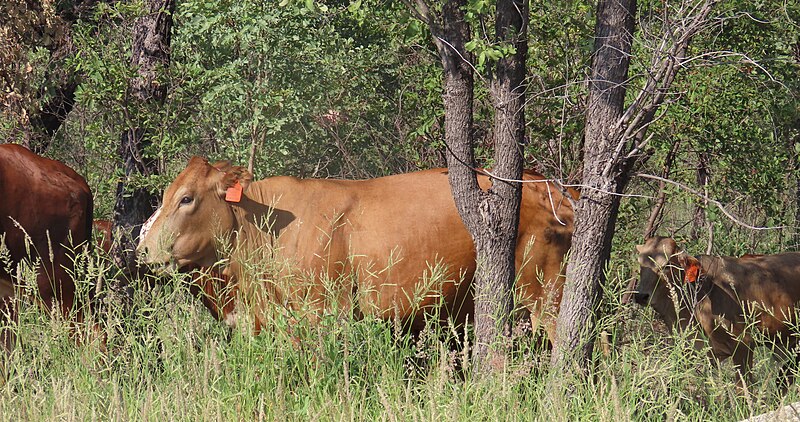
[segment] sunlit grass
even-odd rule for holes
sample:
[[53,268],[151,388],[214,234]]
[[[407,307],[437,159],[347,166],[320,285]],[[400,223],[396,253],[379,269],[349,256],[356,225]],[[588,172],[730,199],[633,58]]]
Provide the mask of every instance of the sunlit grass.
[[[737,393],[731,364],[717,365],[705,352],[693,350],[688,335],[669,336],[651,311],[623,307],[613,301],[620,293],[608,291],[600,329],[610,331],[617,347],[607,357],[598,351],[593,376],[578,382],[569,396],[556,396],[548,387],[549,369],[549,354],[534,338],[524,333],[514,340],[513,356],[505,370],[492,377],[477,377],[466,364],[457,328],[432,326],[416,338],[396,331],[395,324],[370,318],[356,320],[344,314],[326,316],[314,327],[294,322],[290,335],[284,320],[255,337],[244,327],[233,331],[213,319],[195,298],[190,297],[184,281],[174,277],[154,287],[134,285],[133,307],[128,311],[112,305],[95,321],[107,335],[107,352],[96,343],[75,341],[91,331],[91,321],[76,328],[23,299],[18,329],[19,346],[5,360],[5,382],[0,388],[0,420],[507,420],[573,421],[578,420],[738,420],[773,409],[798,398],[798,386],[793,386],[786,397],[779,396],[775,385],[776,367],[767,350],[760,349],[755,364],[755,381],[746,397]],[[622,279],[609,285],[626,285]]]

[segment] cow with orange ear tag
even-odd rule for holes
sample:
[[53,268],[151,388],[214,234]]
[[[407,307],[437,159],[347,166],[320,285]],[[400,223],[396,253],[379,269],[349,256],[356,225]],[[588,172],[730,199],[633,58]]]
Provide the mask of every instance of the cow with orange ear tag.
[[[453,201],[446,169],[436,169],[358,181],[306,179],[282,176],[255,181],[244,168],[225,162],[212,163],[195,156],[164,193],[162,208],[144,235],[138,248],[143,260],[156,271],[213,268],[226,275],[226,282],[235,287],[236,313],[246,312],[256,327],[272,327],[271,321],[277,314],[314,323],[331,311],[396,320],[412,331],[421,330],[428,321],[463,323],[474,314],[474,302],[470,285],[476,267],[474,242],[461,221]],[[562,263],[571,241],[573,215],[570,200],[556,187],[533,172],[525,172],[521,206],[516,262],[519,275],[516,290],[521,312],[552,335],[563,284]],[[482,175],[477,180],[485,190],[492,182]]]
[[[800,253],[786,253],[771,255],[748,255],[741,258],[705,255],[691,256],[679,250],[673,238],[655,237],[636,247],[639,257],[640,277],[634,296],[637,303],[651,306],[671,325],[679,329],[688,329],[693,326],[702,330],[708,340],[714,355],[721,360],[731,357],[743,383],[750,375],[756,338],[764,338],[781,359],[790,360],[785,364],[779,381],[787,385],[793,381],[792,363],[798,358],[794,352],[798,339],[798,312],[797,305],[800,301]],[[756,337],[751,329],[760,332]]]

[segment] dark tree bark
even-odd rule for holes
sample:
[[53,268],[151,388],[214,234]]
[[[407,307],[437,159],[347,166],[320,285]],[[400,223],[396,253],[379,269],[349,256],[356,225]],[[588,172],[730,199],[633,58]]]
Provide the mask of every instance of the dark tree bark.
[[55,134],[59,130],[74,106],[75,98],[75,91],[79,85],[76,79],[70,77],[71,79],[60,84],[55,88],[53,97],[43,105],[41,111],[30,118],[31,128],[31,132],[26,140],[28,148],[39,154],[44,153],[49,147],[51,141]]
[[[478,264],[474,282],[475,302],[475,333],[476,339],[473,359],[478,368],[493,369],[486,367],[493,362],[495,354],[501,357],[505,355],[505,351],[491,349],[501,335],[510,335],[510,315],[513,308],[513,288],[516,274],[515,261],[521,198],[521,183],[512,183],[493,178],[491,187],[487,192],[477,191],[481,200],[477,203],[467,201],[473,194],[465,190],[475,179],[475,174],[453,173],[455,168],[464,169],[464,165],[448,156],[451,185],[456,202],[465,223],[475,241]],[[490,88],[494,107],[494,155],[496,164],[492,173],[506,180],[520,180],[522,176],[525,123],[524,117],[527,40],[528,1],[499,0],[497,4],[496,25],[496,41],[513,43],[516,54],[499,59]],[[447,139],[450,146],[459,139]]]
[[[124,178],[118,182],[113,222],[117,241],[112,252],[115,262],[123,268],[132,269],[135,265],[135,241],[142,223],[151,215],[158,200],[144,188],[128,186],[131,178],[139,175],[146,176],[158,173],[155,160],[146,156],[145,151],[150,142],[149,137],[152,129],[132,125],[121,134],[119,153],[123,163]],[[159,74],[169,65],[170,53],[170,36],[175,5],[174,0],[145,0],[143,13],[134,22],[131,65],[137,70],[137,76],[129,82],[129,109],[139,109],[154,108],[163,104],[168,88],[159,81]]]
[[522,145],[524,134],[524,87],[528,16],[527,1],[498,0],[495,32],[496,42],[506,42],[515,46],[515,53],[498,61],[491,80],[491,90],[495,111],[494,131],[495,167],[491,172],[499,178],[492,179],[492,186],[484,192],[478,185],[474,152],[473,125],[473,80],[472,56],[464,46],[471,36],[469,24],[464,20],[467,0],[449,0],[444,3],[440,16],[433,16],[425,0],[417,0],[415,4],[407,3],[420,19],[428,24],[443,65],[443,99],[445,111],[445,139],[448,149],[447,158],[450,184],[459,214],[475,242],[477,257],[477,268],[473,283],[475,298],[475,346],[473,352],[473,363],[479,372],[488,372],[495,368],[493,364],[502,362],[505,351],[494,348],[503,334],[509,334],[510,315],[513,305],[513,285],[515,278],[515,253],[521,196],[521,183],[504,182],[499,179],[520,180],[522,173]]
[[[622,194],[636,166],[652,154],[643,150],[648,141],[644,134],[666,97],[677,73],[683,63],[689,43],[694,35],[710,26],[708,15],[718,0],[708,0],[696,5],[681,4],[673,10],[669,5],[663,17],[662,38],[654,43],[651,67],[644,72],[645,84],[627,108],[624,104],[627,86],[636,0],[600,0],[597,7],[595,50],[592,66],[586,120],[581,196],[575,207],[575,229],[571,253],[566,271],[566,279],[557,325],[557,335],[551,360],[553,368],[552,388],[563,388],[564,373],[585,373],[590,366],[594,344],[596,318],[594,314],[605,279],[604,271],[610,257],[610,249]],[[680,12],[676,17],[671,12]]]
[[[97,25],[101,23],[92,21],[92,14],[99,0],[90,0],[61,5],[54,18],[47,18],[40,1],[26,1],[26,6],[31,13],[40,17],[26,38],[29,44],[46,48],[50,53],[49,63],[44,78],[48,83],[36,95],[41,105],[40,109],[29,110],[29,126],[24,132],[23,144],[36,153],[42,154],[48,149],[53,137],[61,127],[74,106],[75,100],[75,92],[80,83],[81,75],[75,73],[64,64],[65,59],[75,54],[74,46],[72,42],[72,26],[79,20]],[[49,95],[46,101],[42,100]]]
[[556,347],[552,357],[554,367],[558,368],[573,362],[585,369],[594,344],[591,334],[594,329],[593,313],[598,301],[600,289],[605,280],[604,268],[610,256],[611,241],[616,222],[621,193],[628,182],[629,175],[619,173],[616,168],[609,168],[619,137],[619,122],[624,112],[625,85],[628,75],[634,20],[635,0],[601,0],[598,4],[594,54],[586,116],[583,175],[583,187],[575,208],[575,228],[571,254],[566,271],[567,278],[558,319]]

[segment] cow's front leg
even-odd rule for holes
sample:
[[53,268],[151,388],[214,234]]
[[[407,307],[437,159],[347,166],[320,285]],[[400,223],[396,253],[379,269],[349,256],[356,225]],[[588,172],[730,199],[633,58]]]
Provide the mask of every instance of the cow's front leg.
[[737,379],[737,389],[740,393],[744,393],[746,390],[746,386],[752,384],[752,375],[751,370],[753,359],[753,344],[750,342],[737,342],[732,354],[732,358]]

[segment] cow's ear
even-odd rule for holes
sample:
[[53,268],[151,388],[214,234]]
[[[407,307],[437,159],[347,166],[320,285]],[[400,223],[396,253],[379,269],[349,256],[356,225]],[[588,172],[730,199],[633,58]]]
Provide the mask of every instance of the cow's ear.
[[193,166],[204,166],[208,164],[208,162],[205,158],[198,156],[195,156],[191,157],[187,165],[187,168]]
[[220,161],[214,162],[214,163],[210,165],[219,171],[220,171],[224,173],[231,169],[231,165],[230,161],[224,160],[225,161]]
[[683,253],[678,257],[678,261],[684,272],[684,282],[689,283],[697,282],[702,275],[703,271],[701,266],[699,260],[687,254]]
[[229,166],[223,174],[222,179],[219,183],[218,188],[219,193],[226,201],[233,202],[240,202],[242,192],[246,191],[253,178],[252,174],[243,167],[237,166]]

